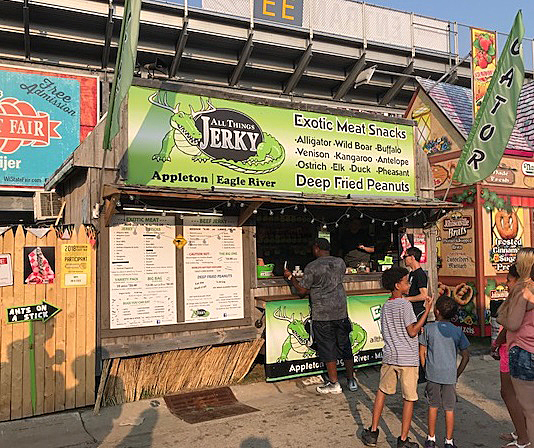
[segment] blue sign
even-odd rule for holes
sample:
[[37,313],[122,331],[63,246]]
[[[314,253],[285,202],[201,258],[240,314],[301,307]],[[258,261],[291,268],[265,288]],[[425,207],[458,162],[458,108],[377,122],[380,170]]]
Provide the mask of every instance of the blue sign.
[[1,67],[0,72],[0,186],[42,187],[47,179],[80,144],[80,84],[78,80],[41,74],[28,73],[12,68]]

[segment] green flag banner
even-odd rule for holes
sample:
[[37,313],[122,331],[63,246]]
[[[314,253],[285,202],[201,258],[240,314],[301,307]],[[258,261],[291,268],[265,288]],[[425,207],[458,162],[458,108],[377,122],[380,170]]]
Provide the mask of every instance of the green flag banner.
[[127,95],[130,86],[132,82],[136,59],[139,25],[141,6],[141,0],[126,0],[125,3],[115,70],[105,128],[103,143],[103,149],[111,149],[111,141],[117,134],[120,128],[120,110],[122,102]]
[[518,11],[514,23],[481,106],[460,157],[452,179],[465,184],[472,184],[484,179],[496,169],[501,159],[513,129],[516,119],[517,105],[524,79],[524,68],[522,46],[522,42],[525,30],[523,25],[522,12]]

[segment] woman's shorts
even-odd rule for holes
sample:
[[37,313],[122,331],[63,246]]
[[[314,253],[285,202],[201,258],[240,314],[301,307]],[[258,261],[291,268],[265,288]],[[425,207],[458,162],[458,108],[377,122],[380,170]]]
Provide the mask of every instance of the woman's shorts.
[[527,351],[517,346],[513,346],[509,352],[509,356],[510,374],[512,378],[527,381],[534,381],[534,354]]

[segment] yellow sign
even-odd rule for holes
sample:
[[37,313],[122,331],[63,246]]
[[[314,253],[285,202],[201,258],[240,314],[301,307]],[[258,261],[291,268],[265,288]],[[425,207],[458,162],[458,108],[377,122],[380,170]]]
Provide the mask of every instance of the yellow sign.
[[472,85],[473,91],[473,108],[475,117],[479,110],[493,74],[496,68],[497,56],[496,37],[496,33],[489,31],[473,28],[471,28],[472,75],[473,79]]
[[91,270],[91,249],[89,244],[61,244],[61,286],[64,288],[81,287],[85,287],[90,284]]
[[173,241],[174,245],[179,249],[181,249],[187,244],[187,240],[182,236],[184,235],[179,234]]

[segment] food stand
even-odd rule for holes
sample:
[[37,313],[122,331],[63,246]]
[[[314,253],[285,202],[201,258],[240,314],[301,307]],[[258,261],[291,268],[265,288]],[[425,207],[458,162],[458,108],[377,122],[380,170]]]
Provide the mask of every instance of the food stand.
[[[281,276],[284,260],[293,268],[310,262],[311,242],[319,235],[328,236],[335,248],[351,221],[359,219],[376,241],[376,250],[366,266],[352,267],[347,273],[344,286],[351,297],[349,304],[356,328],[353,345],[359,349],[359,366],[379,361],[381,344],[377,323],[378,308],[385,298],[377,269],[399,259],[402,235],[424,241],[429,256],[424,267],[430,272],[431,290],[438,288],[435,276],[435,219],[458,205],[434,200],[430,168],[423,153],[413,146],[413,121],[338,108],[254,97],[221,89],[209,89],[176,83],[136,80],[122,112],[123,127],[109,154],[100,151],[101,131],[99,127],[88,144],[82,145],[49,182],[67,200],[66,221],[77,219],[97,221],[100,231],[99,264],[99,336],[101,358],[113,361],[135,355],[141,364],[155,354],[223,344],[237,347],[232,356],[242,366],[250,366],[258,351],[238,349],[243,342],[257,343],[263,335],[267,341],[267,365],[279,337],[272,324],[279,323],[286,335],[303,308],[300,322],[305,326],[306,302],[299,301]],[[298,375],[315,373],[312,354],[284,349],[284,363],[306,358],[312,365],[300,368]],[[90,198],[91,208],[81,217],[75,203],[82,196]],[[258,269],[258,257],[266,264],[273,264],[273,276],[264,277],[264,269]],[[273,380],[292,376],[281,371],[268,377]],[[103,172],[93,168],[102,159]]]
[[487,179],[472,186],[463,186],[451,181],[462,148],[467,138],[472,122],[471,109],[471,91],[462,87],[445,84],[436,84],[420,79],[420,85],[405,116],[415,119],[418,123],[417,142],[426,152],[431,165],[437,197],[443,197],[450,186],[447,200],[463,204],[463,209],[450,214],[439,222],[438,261],[440,291],[450,294],[461,306],[457,322],[468,335],[490,335],[490,311],[492,302],[501,300],[507,296],[505,281],[509,267],[521,247],[533,245],[533,222],[534,151],[532,144],[534,133],[531,124],[531,118],[534,107],[533,95],[534,83],[524,84],[518,106],[517,120],[503,157],[498,167]]

